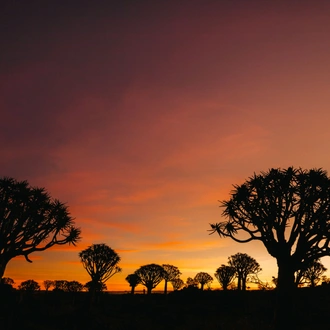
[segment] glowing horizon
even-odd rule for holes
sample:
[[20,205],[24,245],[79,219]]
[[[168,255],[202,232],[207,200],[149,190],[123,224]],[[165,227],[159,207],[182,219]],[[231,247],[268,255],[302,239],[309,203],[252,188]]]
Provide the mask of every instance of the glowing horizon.
[[[44,252],[31,254],[32,264],[18,258],[9,262],[4,276],[13,278],[17,284],[30,278],[40,282],[47,279],[89,281],[88,275],[79,261],[78,252],[93,244],[104,242],[120,254],[123,271],[107,281],[108,289],[130,290],[125,277],[143,265],[151,263],[176,265],[181,271],[183,280],[205,270],[213,276],[215,270],[237,252],[246,252],[258,261],[263,270],[259,279],[270,282],[277,273],[276,262],[259,243],[241,244],[209,234],[209,223],[220,222],[221,214],[218,200],[227,200],[233,184],[240,184],[255,172],[281,167],[321,168],[330,171],[329,144],[330,67],[328,34],[330,27],[328,16],[330,4],[322,1],[291,3],[267,3],[263,1],[212,1],[201,4],[191,1],[158,3],[122,1],[108,4],[82,3],[78,6],[71,3],[61,5],[37,0],[30,4],[9,2],[0,14],[5,27],[0,32],[5,47],[2,51],[0,65],[0,144],[1,148],[0,175],[28,181],[30,185],[44,187],[52,196],[67,204],[77,226],[82,228],[82,239],[76,247],[55,247]],[[329,269],[329,257],[322,259],[322,263]],[[212,287],[220,287],[214,278]]]

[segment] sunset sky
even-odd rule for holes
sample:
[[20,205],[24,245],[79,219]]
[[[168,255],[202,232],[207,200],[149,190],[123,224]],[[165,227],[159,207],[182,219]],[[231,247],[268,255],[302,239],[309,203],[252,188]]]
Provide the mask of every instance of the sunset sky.
[[[51,196],[65,202],[82,233],[82,239],[77,246],[55,247],[44,252],[31,254],[32,265],[23,258],[16,258],[8,264],[5,275],[14,279],[17,284],[25,280],[77,280],[85,284],[90,279],[78,258],[79,252],[92,244],[105,243],[120,254],[122,271],[107,282],[108,290],[130,290],[125,277],[143,265],[150,263],[171,264],[180,268],[183,281],[201,271],[214,275],[215,270],[237,252],[247,253],[258,261],[263,270],[259,277],[265,282],[277,275],[276,263],[260,243],[241,244],[209,234],[209,223],[222,221],[219,200],[228,199],[233,184],[241,183],[255,172],[265,171],[273,167],[322,168],[330,172],[330,19],[330,1],[322,1],[193,1],[76,1],[6,0],[0,6],[1,43],[0,60],[0,175],[28,181],[32,186],[45,187]],[[330,257],[321,260],[330,271]],[[211,288],[220,288],[215,279]]]

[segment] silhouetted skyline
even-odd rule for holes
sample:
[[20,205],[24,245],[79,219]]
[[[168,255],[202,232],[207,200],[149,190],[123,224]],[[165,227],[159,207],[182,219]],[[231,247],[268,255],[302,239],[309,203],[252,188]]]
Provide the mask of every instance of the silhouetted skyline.
[[[240,184],[255,172],[265,171],[270,168],[293,166],[330,170],[330,160],[327,154],[330,135],[328,128],[330,96],[329,19],[330,4],[325,1],[278,3],[267,3],[260,1],[221,1],[141,2],[121,1],[115,5],[73,0],[68,4],[14,1],[6,1],[1,14],[0,33],[4,46],[0,55],[0,80],[1,144],[0,175],[28,181],[33,186],[45,187],[52,196],[66,202],[76,223],[82,230],[82,241],[75,247],[57,247],[30,256],[34,262],[29,264],[22,258],[16,258],[9,263],[4,276],[13,278],[17,284],[26,280],[77,280],[85,284],[89,279],[77,254],[92,244],[105,243],[118,252],[121,258],[120,267],[124,270],[107,282],[108,290],[130,290],[125,277],[143,265],[151,263],[176,265],[181,270],[184,281],[200,272],[214,273],[221,264],[226,264],[229,256],[239,252],[247,253],[257,260],[263,270],[259,278],[269,282],[277,273],[276,263],[259,243],[239,245],[229,239],[221,240],[215,235],[209,235],[209,224],[220,221],[221,213],[218,200],[228,199],[233,184]],[[329,258],[323,258],[322,263],[329,269]],[[214,279],[212,287],[220,287]]]

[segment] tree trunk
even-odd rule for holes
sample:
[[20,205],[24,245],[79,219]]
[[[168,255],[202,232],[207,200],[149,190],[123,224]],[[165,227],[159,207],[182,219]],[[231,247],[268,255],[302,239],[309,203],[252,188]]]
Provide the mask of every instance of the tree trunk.
[[131,288],[131,294],[134,295],[135,288],[136,287],[132,285]]
[[240,275],[238,275],[238,277],[237,290],[241,290],[242,288],[242,279]]
[[310,282],[310,286],[313,288],[317,287],[316,286],[316,277],[312,277]]
[[204,283],[201,283],[201,291],[203,291],[204,287]]
[[246,291],[246,277],[244,276],[242,276],[241,284],[242,288],[242,291]]
[[169,281],[165,280],[164,290],[164,294],[167,294],[167,286],[168,282]]
[[152,286],[148,286],[147,289],[147,294],[150,295],[152,290]]
[[289,257],[282,260],[278,260],[278,273],[277,294],[275,310],[275,329],[290,329],[293,324],[293,298],[295,286],[294,279],[294,269],[292,266],[292,262]]

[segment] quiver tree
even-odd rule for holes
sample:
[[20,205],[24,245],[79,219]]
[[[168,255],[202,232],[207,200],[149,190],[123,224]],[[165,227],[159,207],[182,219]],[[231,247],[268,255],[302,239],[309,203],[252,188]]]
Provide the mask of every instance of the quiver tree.
[[129,274],[125,279],[129,284],[129,285],[131,288],[131,294],[134,294],[135,288],[139,283],[140,285],[140,280],[139,276],[135,273],[131,274]]
[[214,275],[215,277],[218,281],[223,290],[225,291],[229,288],[228,287],[232,281],[235,277],[236,272],[234,267],[222,264],[218,269],[217,269]]
[[157,264],[149,264],[147,265],[141,266],[137,271],[136,269],[135,274],[139,277],[140,281],[141,284],[144,285],[147,289],[147,294],[151,294],[152,289],[153,289],[164,279],[165,275],[165,271],[163,267]]
[[178,268],[178,267],[171,265],[167,264],[163,264],[162,266],[165,271],[164,282],[165,280],[164,290],[164,294],[167,294],[167,286],[168,282],[170,282],[178,278],[181,274],[181,273]]
[[171,283],[173,287],[174,291],[176,291],[180,289],[184,286],[184,281],[180,278],[176,278],[172,280]]
[[2,277],[4,278],[0,279],[0,284],[8,285],[13,286],[15,283],[13,279],[8,277]]
[[244,253],[238,253],[228,258],[229,260],[229,264],[235,271],[237,278],[237,289],[245,291],[246,289],[247,276],[252,274],[254,275],[261,271],[260,265],[259,264],[255,259]]
[[18,289],[22,291],[33,292],[38,291],[40,290],[40,286],[36,281],[32,280],[25,280],[27,281],[23,281],[18,287]]
[[94,283],[91,281],[90,281],[83,285],[83,289],[85,289],[87,291],[92,293],[97,292],[102,292],[107,290],[107,287],[105,283],[99,283],[101,282],[95,283]]
[[54,281],[50,280],[44,280],[43,283],[45,290],[47,291],[52,287],[54,286]]
[[83,284],[77,281],[67,281],[66,287],[66,291],[69,292],[81,292],[83,290],[84,286]]
[[200,284],[201,286],[201,290],[203,291],[205,283],[206,284],[210,284],[213,280],[212,276],[205,272],[198,272],[194,278],[194,281]]
[[69,281],[65,280],[54,280],[53,283],[53,291],[64,292],[68,291],[67,290],[67,282]]
[[95,291],[99,291],[96,289],[101,286],[109,279],[117,273],[121,272],[122,269],[118,266],[120,259],[119,255],[111,248],[105,244],[93,244],[93,245],[84,250],[79,253],[79,256],[84,267],[91,278],[92,286],[95,286]]
[[27,261],[30,262],[29,255],[34,252],[39,251],[43,251],[55,245],[71,244],[75,245],[80,238],[80,229],[75,227],[73,219],[69,214],[67,206],[56,199],[52,199],[44,188],[30,187],[27,181],[17,181],[12,178],[0,178],[0,278],[4,276],[5,268],[10,260],[20,255],[24,256]]
[[274,169],[254,175],[240,185],[235,185],[229,200],[220,203],[224,209],[222,214],[225,219],[220,223],[211,224],[212,232],[217,232],[220,237],[229,237],[240,243],[246,243],[254,240],[262,242],[270,255],[276,258],[278,267],[278,284],[277,325],[279,329],[283,320],[283,326],[290,316],[292,293],[294,286],[294,274],[297,270],[307,268],[313,261],[330,254],[329,244],[330,240],[330,180],[325,170],[319,169],[303,170],[290,167],[286,169]]
[[322,279],[322,275],[327,271],[327,268],[319,261],[321,260],[314,260],[307,268],[307,269],[298,270],[295,275],[296,275],[295,282],[296,286],[298,286],[301,284],[306,284],[309,286],[314,288],[321,280]]
[[186,287],[189,288],[197,288],[199,283],[199,282],[194,279],[195,278],[188,277],[186,281]]
[[68,292],[79,292],[83,290],[84,286],[80,282],[76,281],[58,280],[54,280],[56,281],[45,281],[43,282],[46,290],[47,292],[52,285],[53,287],[53,291]]

